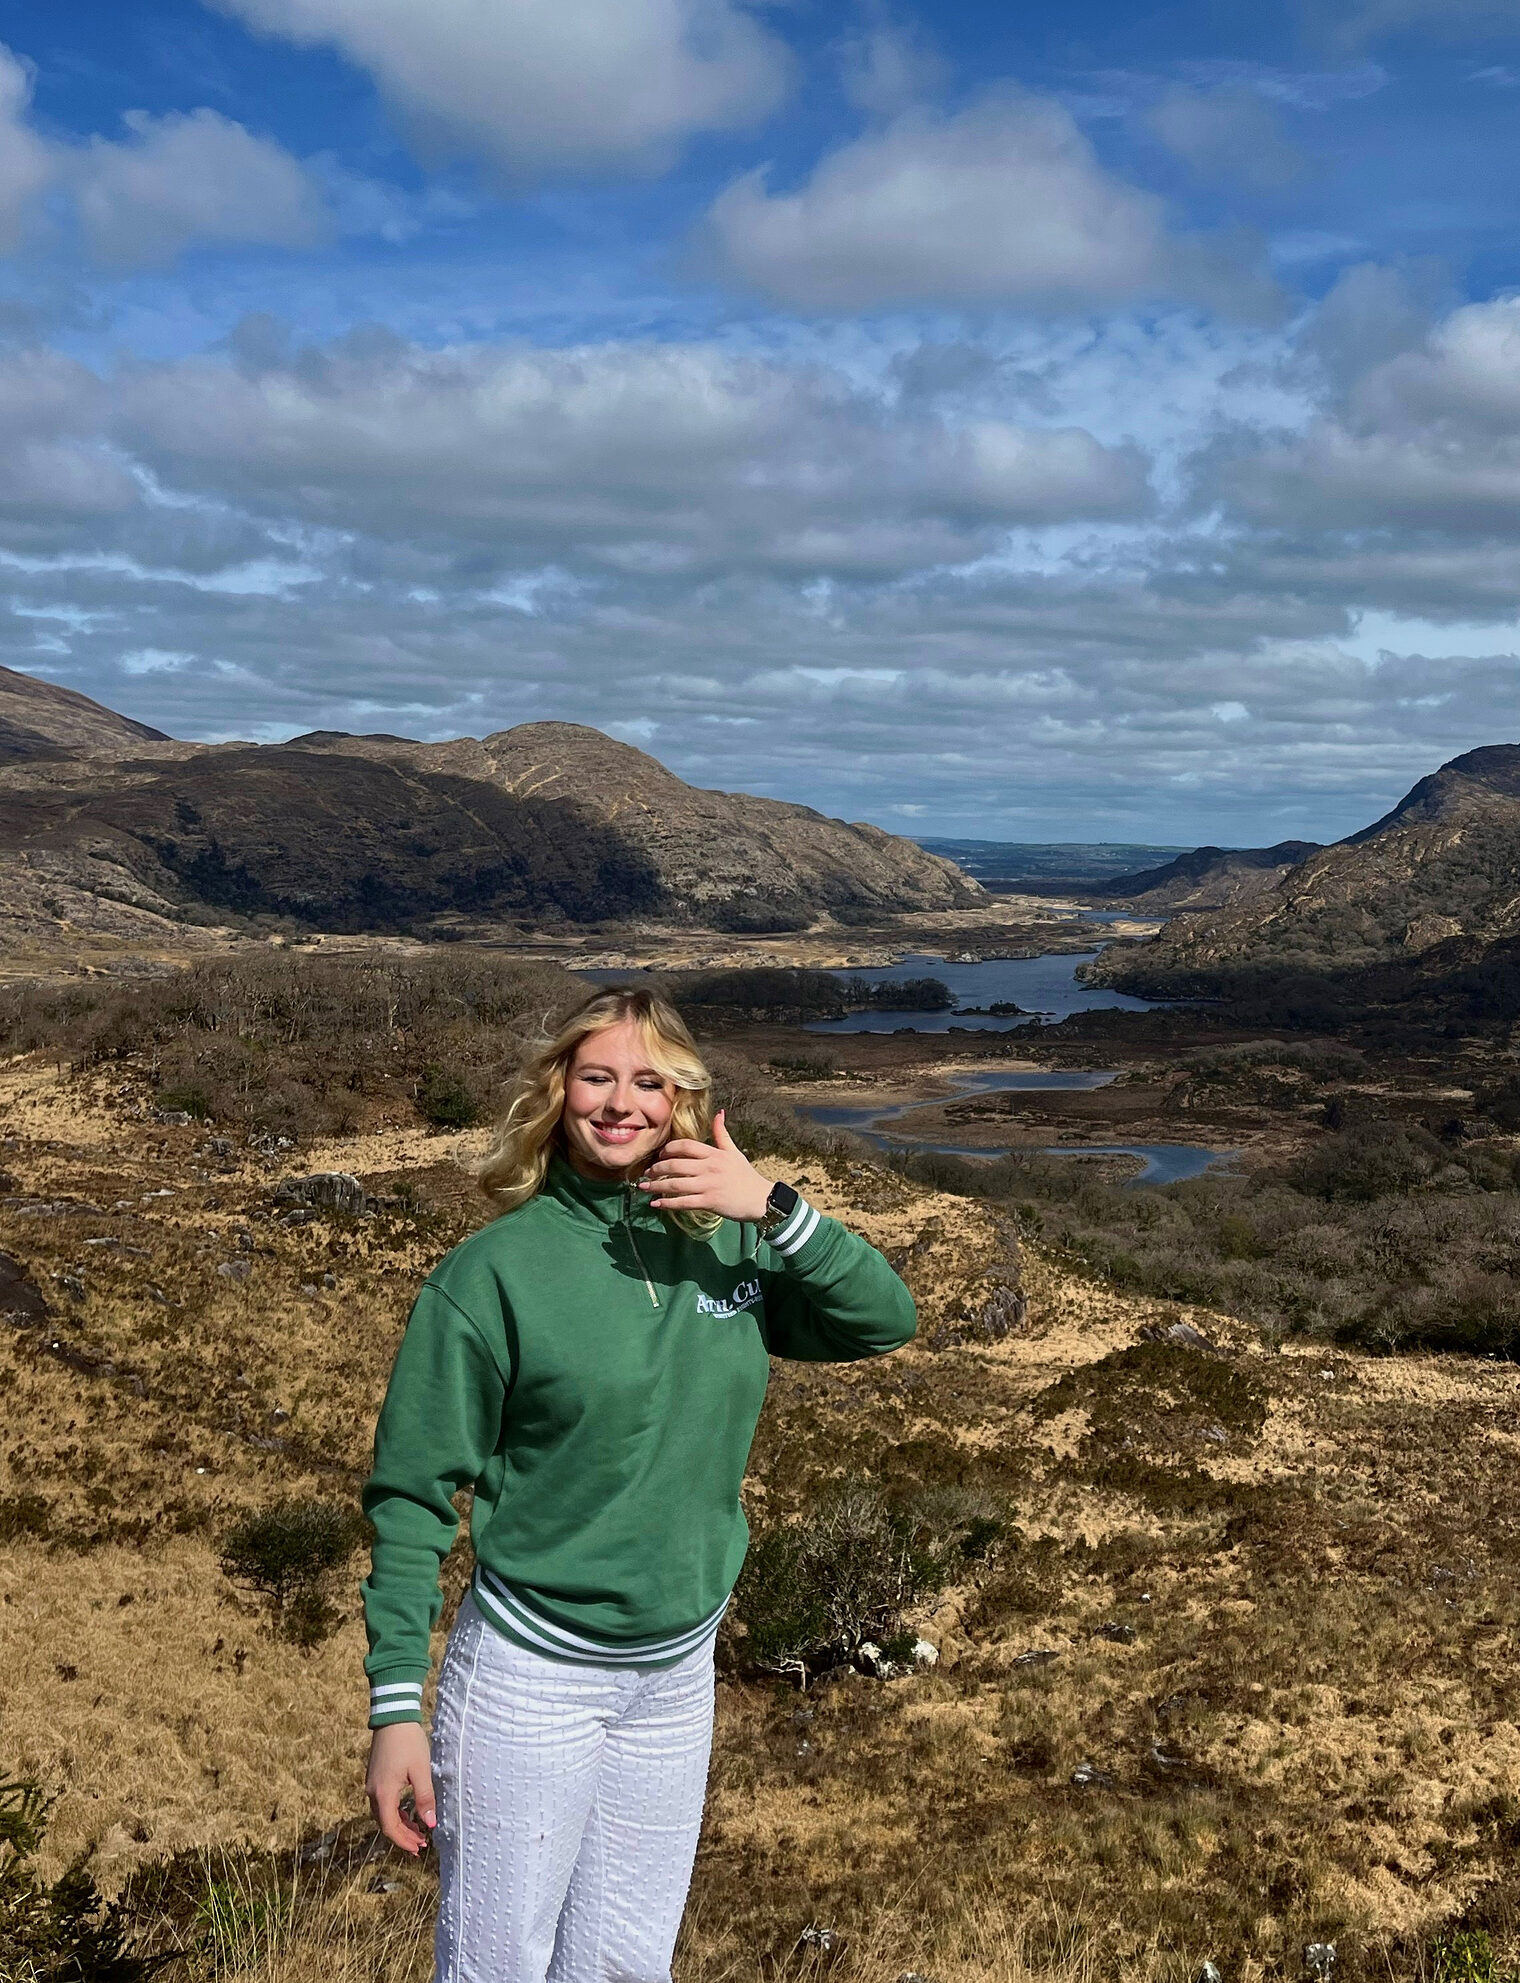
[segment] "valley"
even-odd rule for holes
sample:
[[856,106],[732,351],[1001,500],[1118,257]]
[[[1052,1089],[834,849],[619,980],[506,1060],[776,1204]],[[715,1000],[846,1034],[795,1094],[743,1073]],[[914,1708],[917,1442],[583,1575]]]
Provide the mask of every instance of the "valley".
[[[629,774],[645,857],[666,861],[676,828],[730,836],[709,868],[667,865],[664,904],[616,918],[581,888],[587,840],[573,805],[523,851],[517,886],[560,889],[552,915],[365,914],[359,893],[339,917],[214,898],[229,872],[164,857],[145,881],[121,810],[186,763],[235,810],[263,780],[266,834],[291,767],[149,737],[108,712],[12,693],[0,977],[0,1777],[52,1801],[26,1864],[35,1934],[63,1934],[54,1883],[78,1865],[71,1920],[199,1983],[424,1983],[433,1873],[388,1854],[364,1815],[356,1494],[391,1357],[419,1278],[483,1216],[469,1177],[528,1039],[594,977],[662,984],[690,1016],[742,1146],[883,1248],[915,1293],[919,1337],[880,1366],[777,1366],[744,1494],[755,1546],[721,1642],[718,1751],[678,1983],[1102,1983],[1300,1977],[1305,1946],[1335,1943],[1335,1979],[1456,1983],[1452,1949],[1520,1956],[1515,1458],[1520,1449],[1520,1079],[1504,765],[1460,766],[1354,844],[1190,856],[1058,892],[987,885],[890,836],[687,786],[594,733],[546,741]],[[439,777],[405,740],[312,738],[291,753],[326,807],[364,778]],[[1394,918],[1394,857],[1420,871],[1412,903],[1445,888],[1455,933]],[[1364,886],[1371,906],[1310,968],[1301,930],[1328,932]],[[464,1543],[446,1565],[445,1628],[470,1573]],[[536,739],[486,739],[499,769]],[[568,805],[553,778],[512,801]]]

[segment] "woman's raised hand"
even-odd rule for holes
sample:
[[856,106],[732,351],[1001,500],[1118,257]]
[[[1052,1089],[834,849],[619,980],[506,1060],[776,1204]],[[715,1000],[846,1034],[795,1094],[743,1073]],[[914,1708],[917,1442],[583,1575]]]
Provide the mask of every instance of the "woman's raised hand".
[[[403,1722],[382,1726],[373,1732],[366,1785],[367,1795],[376,1824],[389,1841],[414,1857],[426,1850],[429,1835],[436,1822],[436,1806],[430,1770],[429,1743],[425,1732],[419,1723]],[[400,1808],[402,1797],[410,1787],[418,1820],[427,1829],[420,1831],[408,1823]]]
[[673,1212],[710,1211],[732,1220],[757,1223],[764,1218],[773,1182],[759,1174],[733,1142],[726,1129],[723,1110],[713,1117],[711,1144],[688,1139],[676,1139],[666,1143],[638,1183],[656,1208]]

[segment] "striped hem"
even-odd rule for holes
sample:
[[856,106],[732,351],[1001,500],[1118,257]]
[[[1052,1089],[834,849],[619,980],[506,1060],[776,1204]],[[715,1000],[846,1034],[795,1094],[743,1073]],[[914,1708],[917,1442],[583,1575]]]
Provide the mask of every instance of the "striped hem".
[[566,1663],[639,1669],[672,1665],[696,1651],[713,1638],[728,1607],[728,1598],[701,1624],[684,1633],[635,1645],[611,1645],[576,1634],[531,1607],[519,1591],[478,1563],[472,1585],[472,1593],[486,1618],[505,1636],[529,1650]]
[[821,1214],[800,1197],[784,1223],[766,1240],[770,1247],[784,1257],[790,1257],[798,1252],[814,1234],[820,1222]]
[[422,1709],[423,1681],[380,1684],[371,1687],[369,1726],[374,1728],[398,1721],[421,1719]]

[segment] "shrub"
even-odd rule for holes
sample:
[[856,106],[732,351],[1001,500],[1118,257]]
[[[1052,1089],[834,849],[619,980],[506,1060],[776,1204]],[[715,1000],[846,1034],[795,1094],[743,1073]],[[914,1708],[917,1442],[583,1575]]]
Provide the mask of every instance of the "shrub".
[[1289,1172],[1289,1182],[1302,1193],[1332,1201],[1364,1203],[1409,1190],[1427,1181],[1446,1165],[1449,1158],[1436,1138],[1417,1128],[1380,1122],[1352,1127],[1315,1145]]
[[480,1103],[465,1082],[457,1075],[439,1067],[431,1065],[425,1068],[417,1092],[417,1108],[426,1121],[439,1128],[468,1128],[478,1121],[482,1112]]
[[221,1542],[221,1567],[228,1577],[256,1591],[269,1602],[275,1631],[299,1644],[310,1646],[321,1642],[337,1621],[328,1597],[332,1580],[348,1563],[365,1532],[365,1521],[354,1509],[315,1499],[284,1499],[261,1511],[243,1517],[226,1529]]
[[856,1486],[843,1490],[801,1522],[774,1527],[755,1539],[735,1593],[735,1615],[746,1631],[742,1657],[757,1670],[795,1677],[802,1685],[814,1674],[851,1662],[869,1640],[883,1646],[902,1632],[902,1614],[909,1604],[943,1587],[949,1577],[953,1558],[945,1538],[909,1512],[891,1509],[877,1492]]
[[[526,1040],[552,1015],[580,998],[585,987],[554,966],[451,953],[404,957],[240,954],[167,974],[68,987],[33,982],[0,987],[0,1051],[24,1052],[47,1045],[83,1069],[108,1063],[139,1079],[157,1105],[244,1129],[302,1136],[348,1132],[379,1113],[397,1119],[417,1101],[419,1085],[441,1069],[474,1099],[488,1096],[517,1070]],[[443,1098],[449,1127],[458,1121],[458,1096]]]
[[22,1983],[139,1983],[176,1956],[137,1954],[127,1947],[127,1931],[120,1907],[104,1901],[82,1858],[74,1862],[50,1885],[29,1864],[45,1839],[50,1801],[35,1782],[20,1780],[0,1780],[0,1976]]
[[157,1108],[166,1111],[181,1111],[200,1121],[214,1120],[214,1101],[205,1085],[197,1080],[159,1088],[154,1098]]
[[1486,1930],[1457,1931],[1436,1941],[1432,1950],[1434,1973],[1433,1983],[1512,1983],[1513,1972],[1499,1970],[1490,1936]]
[[801,1051],[772,1057],[766,1064],[769,1070],[790,1081],[821,1081],[835,1079],[841,1071],[833,1059],[823,1053]]
[[50,1526],[50,1508],[46,1500],[36,1493],[24,1492],[19,1495],[0,1497],[0,1544],[11,1543],[23,1537],[39,1538],[47,1534]]

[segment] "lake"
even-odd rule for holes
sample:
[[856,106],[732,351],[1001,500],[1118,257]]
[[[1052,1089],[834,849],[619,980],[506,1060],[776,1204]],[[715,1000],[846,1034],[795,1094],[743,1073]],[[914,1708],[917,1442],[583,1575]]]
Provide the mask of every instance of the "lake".
[[904,1028],[925,1033],[944,1033],[953,1027],[992,1031],[1015,1030],[1041,1015],[1061,1019],[1071,1013],[1092,1009],[1149,1010],[1157,1003],[1103,987],[1078,983],[1076,968],[1097,958],[1098,950],[1065,954],[1045,953],[1027,959],[999,958],[963,963],[933,954],[914,954],[891,966],[834,972],[835,977],[861,979],[872,985],[928,976],[946,983],[961,1008],[1011,1002],[1023,1007],[1026,1017],[965,1015],[956,1011],[917,1012],[880,1009],[849,1014],[844,1019],[810,1022],[807,1030],[819,1033],[894,1032]]

